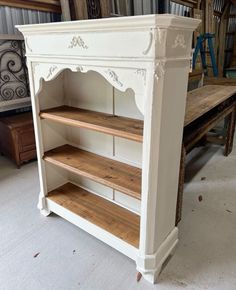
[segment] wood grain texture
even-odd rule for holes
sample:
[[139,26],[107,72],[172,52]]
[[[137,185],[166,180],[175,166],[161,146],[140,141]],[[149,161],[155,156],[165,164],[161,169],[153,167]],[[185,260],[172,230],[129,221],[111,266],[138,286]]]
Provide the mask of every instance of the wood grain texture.
[[215,107],[222,102],[232,96],[236,93],[236,87],[234,86],[227,86],[207,85],[209,86],[204,86],[195,90],[188,92],[187,99],[185,117],[184,126],[186,126]]
[[103,18],[111,16],[110,15],[110,1],[108,0],[100,0],[101,12]]
[[225,1],[221,12],[222,12],[220,19],[219,30],[219,45],[218,58],[217,65],[218,63],[218,68],[219,76],[222,77],[223,77],[224,64],[225,60],[225,41],[221,41],[224,40],[226,36],[226,32],[228,25],[228,17],[230,10],[230,1]]
[[214,77],[204,77],[204,85],[224,85],[235,86],[236,84],[236,79],[234,78],[228,78],[222,77],[224,78]]
[[15,0],[8,1],[2,0],[0,0],[0,5],[3,6],[8,6],[17,8],[28,9],[43,11],[50,12],[61,13],[61,9],[59,0]]
[[236,106],[235,104],[234,109],[230,115],[229,116],[227,122],[227,126],[226,141],[224,155],[227,156],[232,152],[233,146],[234,136],[235,132],[236,118]]
[[79,20],[88,19],[88,14],[86,0],[73,0],[73,2],[75,10],[75,14],[76,20]]
[[51,163],[66,169],[74,173],[88,178],[94,181],[122,192],[137,199],[141,199],[141,169],[116,161],[77,148],[69,145],[64,145],[49,151],[45,153],[44,160]]
[[138,249],[139,243],[139,228],[140,220],[139,216],[103,198],[93,194],[81,188],[70,183],[68,183],[54,190],[49,193],[47,198],[57,203],[72,212],[76,214],[90,222],[98,226],[119,238],[134,246]]
[[193,71],[189,73],[189,80],[200,80],[202,77],[203,73],[201,69],[194,69]]
[[22,163],[32,159],[36,159],[36,148],[34,132],[33,124],[32,115],[31,113],[22,113],[24,114],[15,115],[7,117],[0,118],[0,152],[5,155],[12,159],[17,165],[19,168]]
[[176,226],[181,219],[182,211],[182,205],[184,185],[185,165],[186,154],[190,152],[202,138],[221,121],[225,119],[227,127],[226,139],[224,155],[226,156],[231,153],[233,145],[233,140],[236,120],[235,117],[236,106],[235,97],[231,97],[221,103],[216,107],[210,110],[202,116],[184,128],[183,143],[181,155],[180,168],[179,178],[178,193],[176,215]]
[[65,21],[71,21],[70,7],[69,2],[68,0],[60,0],[61,7],[63,19]]
[[196,144],[199,141],[212,129],[221,121],[234,112],[235,108],[235,103],[233,103],[221,111],[220,111],[216,113],[212,113],[211,116],[208,116],[202,120],[202,118],[197,121],[192,127],[192,123],[187,129],[188,130],[184,130],[184,134],[183,141],[185,146],[186,152],[187,153],[189,153]]
[[65,106],[59,107],[47,110],[40,113],[40,117],[45,119],[49,119],[58,122],[74,126],[93,130],[128,139],[135,141],[142,142],[143,138],[143,121],[124,117],[92,111]]
[[3,123],[8,127],[11,129],[21,128],[21,127],[29,125],[33,126],[33,120],[32,113],[22,113],[24,114],[19,114],[6,117],[4,117],[0,119],[1,123]]

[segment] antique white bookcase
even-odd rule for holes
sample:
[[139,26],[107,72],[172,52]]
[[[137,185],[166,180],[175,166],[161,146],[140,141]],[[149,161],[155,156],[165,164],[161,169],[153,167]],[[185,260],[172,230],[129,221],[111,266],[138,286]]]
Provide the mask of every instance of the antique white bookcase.
[[163,264],[178,243],[178,230],[175,224],[176,205],[180,156],[188,76],[190,65],[192,33],[199,24],[199,20],[171,15],[149,15],[143,16],[34,25],[18,26],[25,38],[37,148],[38,162],[40,180],[39,209],[46,216],[53,212],[66,219],[134,260],[138,270],[149,282],[155,282]]

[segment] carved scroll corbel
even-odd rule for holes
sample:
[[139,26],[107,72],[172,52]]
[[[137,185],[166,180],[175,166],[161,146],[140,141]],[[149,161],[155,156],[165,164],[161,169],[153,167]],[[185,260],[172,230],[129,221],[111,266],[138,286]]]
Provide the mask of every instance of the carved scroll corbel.
[[152,30],[150,30],[149,35],[149,40],[147,48],[142,52],[144,54],[142,55],[147,55],[151,48],[153,40],[153,34]]
[[32,66],[32,72],[34,75],[34,81],[35,91],[35,95],[37,95],[42,88],[42,80],[49,81],[53,79],[59,72],[61,68],[55,65],[52,65],[49,67],[39,63],[34,63]]
[[166,65],[165,61],[161,60],[159,61],[157,61],[155,69],[155,78],[161,79],[160,78],[164,77],[165,71],[165,65]]
[[146,86],[146,69],[137,69],[135,72],[136,74],[141,76],[143,81],[144,86]]
[[28,42],[28,38],[26,36],[25,41],[25,43],[28,50],[28,51],[33,52],[33,51],[30,47]]
[[165,29],[161,28],[157,28],[156,34],[156,38],[157,38],[159,44],[163,44],[165,42],[166,36],[167,31]]

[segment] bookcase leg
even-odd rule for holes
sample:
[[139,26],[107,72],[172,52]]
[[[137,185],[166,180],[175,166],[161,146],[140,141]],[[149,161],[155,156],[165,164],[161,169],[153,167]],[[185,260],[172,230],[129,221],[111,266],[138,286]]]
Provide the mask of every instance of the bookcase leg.
[[[159,274],[178,243],[178,229],[175,225],[177,196],[178,190],[180,161],[181,153],[183,129],[186,101],[187,83],[189,68],[189,61],[186,57],[186,61],[182,63],[173,63],[172,60],[157,63],[148,94],[152,99],[145,109],[145,116],[151,116],[151,118],[146,118],[144,125],[142,177],[142,191],[140,233],[139,256],[137,260],[137,270],[142,273],[144,279],[152,283],[157,282]],[[175,79],[175,86],[170,85]]]
[[45,216],[46,216],[50,215],[51,211],[49,211],[47,207],[46,202],[45,196],[42,196],[40,193],[39,198],[38,204],[37,206],[40,211],[41,214]]
[[178,243],[178,229],[176,226],[162,243],[159,248],[156,252],[152,254],[148,254],[143,256],[142,254],[138,256],[136,263],[137,263],[137,271],[138,271],[142,274],[143,278],[153,284],[158,283],[159,277],[160,274],[168,262],[170,258],[173,254]]

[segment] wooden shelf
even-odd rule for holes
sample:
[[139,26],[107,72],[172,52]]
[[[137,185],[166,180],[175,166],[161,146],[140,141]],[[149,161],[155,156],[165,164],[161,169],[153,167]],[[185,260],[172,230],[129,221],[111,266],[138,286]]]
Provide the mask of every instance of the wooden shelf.
[[50,192],[47,197],[47,200],[54,202],[73,213],[88,221],[97,226],[137,248],[138,248],[139,244],[139,228],[140,220],[139,216],[103,198],[93,194],[81,188],[70,183],[68,183]]
[[88,178],[92,180],[122,192],[137,199],[141,199],[141,169],[104,157],[77,148],[69,145],[64,145],[54,149],[46,152],[44,156],[44,160],[51,163],[66,169],[77,174]]
[[40,112],[40,118],[49,119],[58,122],[73,126],[89,129],[128,139],[135,141],[142,142],[143,138],[143,121],[109,114],[103,113],[87,110],[66,106],[59,106],[61,107],[54,108]]

